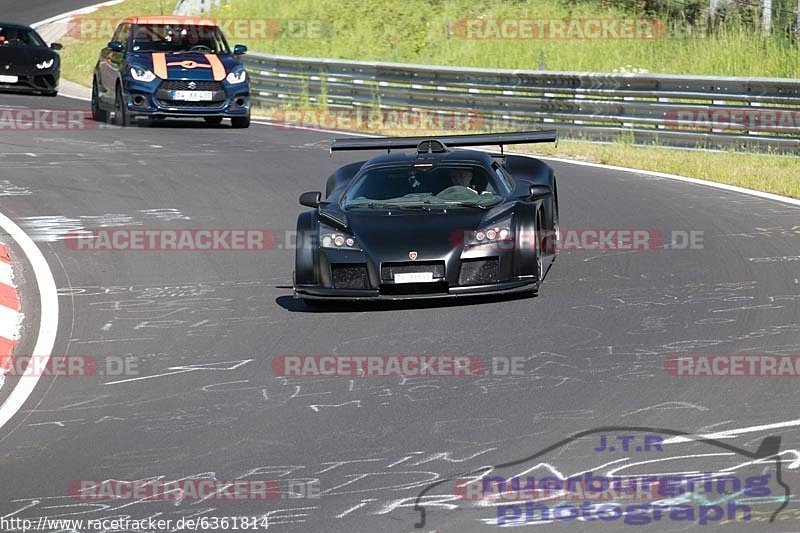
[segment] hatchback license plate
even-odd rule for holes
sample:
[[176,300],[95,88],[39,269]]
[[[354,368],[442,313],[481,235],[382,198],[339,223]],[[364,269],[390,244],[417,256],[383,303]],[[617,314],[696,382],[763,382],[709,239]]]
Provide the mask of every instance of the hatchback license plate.
[[212,101],[213,97],[213,92],[209,91],[175,91],[173,94],[173,99],[177,101],[186,101],[195,102],[208,101]]

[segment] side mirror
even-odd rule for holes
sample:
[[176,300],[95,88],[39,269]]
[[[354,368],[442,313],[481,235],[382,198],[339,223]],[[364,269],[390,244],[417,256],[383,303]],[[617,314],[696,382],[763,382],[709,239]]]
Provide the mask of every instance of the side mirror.
[[50,48],[50,49],[55,51],[59,51],[63,49],[63,45],[61,43],[55,43],[57,42],[51,43]]
[[124,52],[124,46],[122,42],[118,41],[110,41],[107,46],[108,49],[114,52]]
[[553,194],[550,186],[535,184],[530,186],[530,195],[533,200],[537,200],[545,198]]
[[321,192],[316,191],[314,192],[306,192],[300,195],[299,201],[300,205],[313,208],[318,208],[321,202],[322,196]]
[[233,51],[234,55],[238,55],[237,56],[246,54],[248,51],[248,47],[244,45],[235,45]]

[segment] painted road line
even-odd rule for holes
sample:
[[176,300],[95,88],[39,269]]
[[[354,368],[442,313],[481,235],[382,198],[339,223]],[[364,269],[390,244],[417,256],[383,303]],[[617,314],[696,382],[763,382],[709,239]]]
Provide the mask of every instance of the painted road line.
[[[40,317],[37,337],[31,353],[47,364],[52,352],[58,327],[59,305],[55,280],[46,260],[32,239],[12,220],[0,213],[0,227],[17,246],[29,263],[34,275],[39,295],[39,309]],[[20,380],[0,407],[0,429],[4,426],[23,406],[32,393],[39,381],[39,376]],[[17,323],[10,338],[4,337],[0,344],[0,353],[6,353],[10,356],[20,331]],[[22,317],[19,311],[0,306],[0,313],[12,312],[11,319],[6,316],[0,316],[0,324],[12,323],[14,316],[19,321]],[[0,262],[14,266],[4,245],[0,250]],[[13,268],[2,267],[5,274],[13,284]],[[16,302],[20,301],[17,295]]]
[[10,367],[12,354],[19,336],[22,319],[20,311],[20,300],[13,279],[13,272],[11,259],[6,246],[0,242],[0,384]]

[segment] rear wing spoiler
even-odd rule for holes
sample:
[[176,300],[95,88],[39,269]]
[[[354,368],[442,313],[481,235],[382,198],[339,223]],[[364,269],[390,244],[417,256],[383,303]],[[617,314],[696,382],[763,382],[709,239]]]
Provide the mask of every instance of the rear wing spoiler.
[[557,142],[557,130],[543,130],[541,131],[532,131],[505,133],[431,136],[421,137],[393,137],[371,138],[342,138],[333,140],[330,148],[331,152],[342,151],[408,149],[417,148],[425,141],[437,141],[447,147],[461,147],[499,145],[502,149],[503,145]]

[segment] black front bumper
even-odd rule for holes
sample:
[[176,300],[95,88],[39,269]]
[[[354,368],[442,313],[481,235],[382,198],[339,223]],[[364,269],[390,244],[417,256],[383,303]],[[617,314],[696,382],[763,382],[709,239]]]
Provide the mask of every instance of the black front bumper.
[[399,294],[382,292],[381,289],[342,289],[303,285],[294,285],[294,291],[295,297],[311,300],[346,301],[389,301],[412,300],[446,299],[494,295],[503,295],[527,292],[538,291],[542,281],[533,277],[531,278],[521,279],[484,285],[462,286],[447,287],[446,291],[438,292],[404,293]]
[[[221,82],[185,80],[165,80],[149,83],[139,82],[126,78],[126,105],[131,118],[143,117],[150,118],[194,118],[215,117],[232,118],[249,116],[251,109],[251,98],[249,84],[242,84],[238,86],[229,86]],[[183,90],[211,92],[211,101],[193,102],[173,100],[174,92]]]
[[0,90],[11,92],[40,93],[48,93],[57,91],[60,77],[58,73],[52,73],[29,75],[21,75],[9,72],[4,72],[1,74],[10,75],[17,75],[19,80],[15,83],[4,83],[0,82]]

